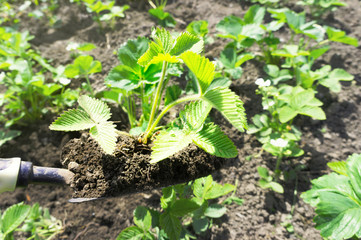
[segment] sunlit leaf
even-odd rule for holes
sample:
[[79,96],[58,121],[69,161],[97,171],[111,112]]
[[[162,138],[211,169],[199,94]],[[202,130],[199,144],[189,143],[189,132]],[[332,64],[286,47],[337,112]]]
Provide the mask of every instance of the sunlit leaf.
[[245,128],[247,128],[247,122],[244,108],[243,103],[236,94],[227,88],[223,88],[219,87],[211,90],[207,92],[202,98],[207,101],[215,108],[222,113],[223,116],[235,127],[240,131],[244,131]]
[[224,134],[218,126],[213,124],[214,123],[210,123],[203,126],[202,130],[196,133],[193,139],[194,143],[207,152],[213,155],[224,158],[232,158],[237,156],[238,152],[232,141]]

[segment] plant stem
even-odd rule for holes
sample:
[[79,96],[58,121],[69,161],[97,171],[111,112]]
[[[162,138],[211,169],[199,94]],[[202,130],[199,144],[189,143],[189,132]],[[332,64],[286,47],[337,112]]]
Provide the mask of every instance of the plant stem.
[[87,82],[88,87],[92,97],[94,97],[94,93],[92,88],[90,82],[88,75],[86,73],[85,77]]
[[165,61],[163,61],[162,72],[162,74],[159,82],[157,87],[154,99],[152,106],[151,113],[149,119],[148,126],[146,132],[147,133],[149,134],[151,127],[151,126],[153,123],[157,110],[158,103],[160,100],[161,96],[162,85],[163,85],[166,73],[167,66],[167,62]]
[[[277,158],[276,166],[275,171],[274,178],[276,182],[278,181],[280,174],[279,168],[280,166],[281,161],[283,157],[283,154],[281,153]],[[282,152],[282,148],[281,151]]]
[[156,127],[162,117],[173,107],[181,103],[199,99],[199,94],[195,95],[186,96],[182,98],[176,100],[166,106],[157,117],[152,125],[150,125],[149,123],[148,128],[143,138],[143,142],[146,143],[148,138],[153,131]]

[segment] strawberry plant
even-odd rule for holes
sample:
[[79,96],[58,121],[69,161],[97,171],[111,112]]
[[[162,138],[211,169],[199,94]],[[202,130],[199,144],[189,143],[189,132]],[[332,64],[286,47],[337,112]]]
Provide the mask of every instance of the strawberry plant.
[[[256,134],[257,138],[262,144],[263,149],[277,157],[276,167],[273,177],[263,173],[261,177],[263,188],[272,186],[271,182],[276,181],[280,175],[279,167],[282,157],[296,157],[304,154],[297,143],[301,138],[301,133],[293,124],[293,119],[300,115],[305,115],[322,121],[327,118],[321,107],[323,103],[316,97],[317,87],[321,85],[330,89],[330,91],[337,92],[341,90],[341,81],[351,81],[355,78],[344,70],[339,68],[333,69],[328,64],[319,69],[314,69],[314,62],[330,49],[329,42],[339,42],[354,46],[358,46],[357,40],[346,35],[344,31],[325,26],[320,26],[314,21],[306,21],[305,13],[297,13],[286,8],[278,9],[267,9],[273,19],[268,23],[263,23],[267,8],[256,5],[252,5],[242,18],[231,16],[227,16],[217,24],[218,36],[232,40],[224,49],[219,60],[221,68],[223,68],[223,76],[233,79],[240,77],[242,72],[238,64],[249,58],[255,57],[266,62],[264,70],[267,75],[268,80],[257,79],[256,83],[259,87],[256,94],[262,94],[262,105],[266,113],[257,114],[253,118],[253,122],[248,129],[248,133]],[[282,46],[280,40],[274,33],[283,26],[287,26],[291,31],[290,37]],[[258,44],[261,54],[257,56],[246,52],[253,44]],[[287,142],[282,148],[273,144],[279,140]]]
[[130,8],[129,7],[128,5],[118,6],[113,6],[115,5],[115,1],[106,1],[104,2],[100,0],[78,0],[83,2],[86,7],[88,12],[94,14],[93,18],[99,25],[102,30],[103,26],[102,22],[107,22],[112,27],[110,28],[114,28],[116,22],[115,21],[116,18],[125,18],[124,11]]
[[[1,120],[6,123],[8,127],[16,123],[21,124],[25,124],[35,121],[48,112],[61,110],[67,105],[72,104],[77,95],[77,91],[65,88],[70,82],[64,75],[64,69],[61,65],[57,68],[52,67],[48,62],[32,49],[28,41],[33,38],[26,32],[18,32],[10,28],[0,28],[1,35],[0,42],[0,68],[4,71],[0,76],[0,83],[4,85],[6,90],[0,102],[2,106],[3,115]],[[44,74],[49,71],[54,81],[47,81]]]
[[[227,87],[212,85],[214,79],[215,67],[208,59],[199,55],[203,47],[203,41],[197,37],[186,32],[174,37],[166,29],[154,29],[152,36],[154,40],[150,42],[147,51],[135,61],[129,61],[139,74],[143,68],[147,69],[158,64],[162,65],[161,74],[157,81],[157,85],[152,94],[151,109],[144,133],[139,136],[139,140],[145,144],[151,139],[155,131],[161,129],[154,138],[152,150],[151,163],[155,163],[168,157],[187,147],[192,142],[209,153],[224,158],[231,158],[237,156],[237,151],[231,140],[224,134],[218,126],[210,122],[205,121],[211,109],[214,108],[221,112],[228,121],[239,130],[243,131],[246,126],[246,120],[242,101]],[[114,151],[116,137],[114,126],[108,120],[110,116],[109,110],[102,102],[84,96],[79,99],[80,109],[67,111],[51,124],[50,128],[54,130],[72,131],[90,128],[91,134],[99,141],[101,146],[110,154]],[[182,96],[171,101],[165,106],[161,106],[161,97],[168,81],[167,75],[168,65],[184,63],[195,76],[198,91],[193,94]],[[173,107],[184,103],[188,103],[179,114],[178,123],[168,128],[163,127],[159,128],[158,125],[163,116]],[[124,67],[128,71],[133,71],[128,67]],[[121,77],[117,81],[125,79]]]
[[304,201],[312,206],[316,208],[316,215],[314,221],[316,224],[316,229],[320,230],[321,237],[332,239],[357,239],[361,237],[361,224],[360,220],[361,210],[361,188],[360,184],[361,154],[352,154],[346,161],[332,162],[328,163],[328,165],[334,172],[320,177],[316,179],[312,180],[312,188],[301,195]]
[[347,3],[337,0],[305,0],[301,1],[298,1],[297,4],[304,6],[309,6],[309,8],[312,16],[319,17],[326,13],[326,12],[335,11],[339,8],[337,7],[347,6]]
[[78,57],[81,55],[85,55],[84,53],[88,51],[90,51],[96,48],[96,47],[94,44],[90,43],[82,43],[80,44],[75,42],[71,42],[67,45],[66,50],[70,52],[71,57],[74,58]]
[[69,78],[85,78],[86,82],[85,89],[90,92],[92,96],[94,96],[94,92],[90,82],[89,76],[92,74],[97,73],[102,71],[102,67],[101,62],[93,59],[93,57],[86,55],[81,55],[76,58],[72,64],[67,65],[64,71],[65,76]]
[[26,205],[22,203],[15,204],[6,209],[2,214],[0,212],[0,238],[5,240],[9,240],[14,239],[13,232],[25,232],[30,234],[32,236],[27,239],[50,239],[60,233],[63,229],[62,222],[58,220],[49,214],[49,210],[46,208],[41,208],[38,203],[32,206]]
[[[221,185],[213,181],[211,174],[207,177],[201,178],[187,184],[176,185],[171,187],[163,188],[163,195],[160,199],[161,211],[159,211],[141,206],[137,207],[134,212],[134,222],[136,226],[132,226],[125,229],[118,235],[117,240],[129,239],[133,238],[142,239],[195,239],[197,235],[201,235],[211,227],[213,220],[222,217],[227,211],[226,207],[220,204],[215,203],[211,203],[211,200],[216,199],[235,190],[235,185],[227,184]],[[236,201],[241,202],[240,198],[234,198]]]
[[153,1],[149,0],[148,2],[152,7],[153,8],[149,10],[149,14],[158,19],[158,24],[163,27],[175,27],[176,23],[175,19],[173,17],[170,13],[164,11],[164,9],[167,3],[167,0],[159,0],[161,1],[156,0],[154,4]]
[[205,44],[212,44],[214,41],[214,39],[210,36],[207,35],[209,31],[208,28],[208,22],[204,20],[200,20],[198,21],[193,21],[190,23],[188,25],[186,29],[186,31],[187,31],[192,34],[202,38]]

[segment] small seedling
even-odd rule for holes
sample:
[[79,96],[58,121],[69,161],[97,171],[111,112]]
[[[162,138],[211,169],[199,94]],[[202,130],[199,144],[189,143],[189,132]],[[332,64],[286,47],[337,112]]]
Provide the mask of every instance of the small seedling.
[[265,189],[269,188],[276,192],[281,193],[285,192],[284,191],[283,186],[278,183],[274,179],[269,173],[267,169],[263,167],[257,167],[257,170],[259,174],[260,178],[260,179],[258,182],[258,183],[260,187]]
[[0,239],[9,240],[14,239],[13,236],[14,232],[17,231],[27,232],[31,234],[31,237],[28,239],[50,239],[61,232],[63,228],[62,226],[62,222],[50,215],[48,209],[42,209],[39,204],[35,204],[32,206],[26,205],[22,203],[18,203],[13,205],[6,209],[2,215],[0,214]]
[[219,198],[235,190],[235,186],[230,184],[221,185],[213,181],[212,175],[207,177],[201,178],[187,184],[182,184],[162,189],[163,194],[160,200],[161,211],[155,210],[141,206],[137,207],[134,212],[134,222],[136,226],[132,226],[125,229],[118,235],[117,240],[123,240],[133,238],[141,239],[145,238],[150,239],[169,239],[173,240],[180,239],[196,239],[195,235],[201,235],[211,227],[213,219],[222,217],[227,211],[226,207],[219,204],[212,204],[210,200]]
[[93,57],[89,56],[79,56],[74,60],[73,64],[70,64],[66,66],[64,74],[69,78],[85,78],[86,80],[86,88],[91,94],[91,96],[94,96],[94,92],[92,87],[91,86],[89,77],[91,74],[98,73],[102,71],[102,67],[101,62],[93,59]]
[[176,23],[175,19],[173,17],[170,13],[164,11],[164,9],[167,3],[167,0],[155,1],[155,3],[152,2],[154,1],[148,0],[149,3],[153,8],[149,10],[150,15],[158,19],[158,24],[163,27],[175,27]]

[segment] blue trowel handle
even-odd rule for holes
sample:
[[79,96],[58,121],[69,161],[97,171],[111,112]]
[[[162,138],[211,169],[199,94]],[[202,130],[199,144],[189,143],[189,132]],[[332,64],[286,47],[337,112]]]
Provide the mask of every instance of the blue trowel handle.
[[74,175],[73,173],[65,169],[34,166],[31,162],[21,161],[20,158],[15,158],[1,159],[0,157],[0,193],[6,191],[13,191],[17,187],[25,187],[31,184],[70,184],[71,181]]

